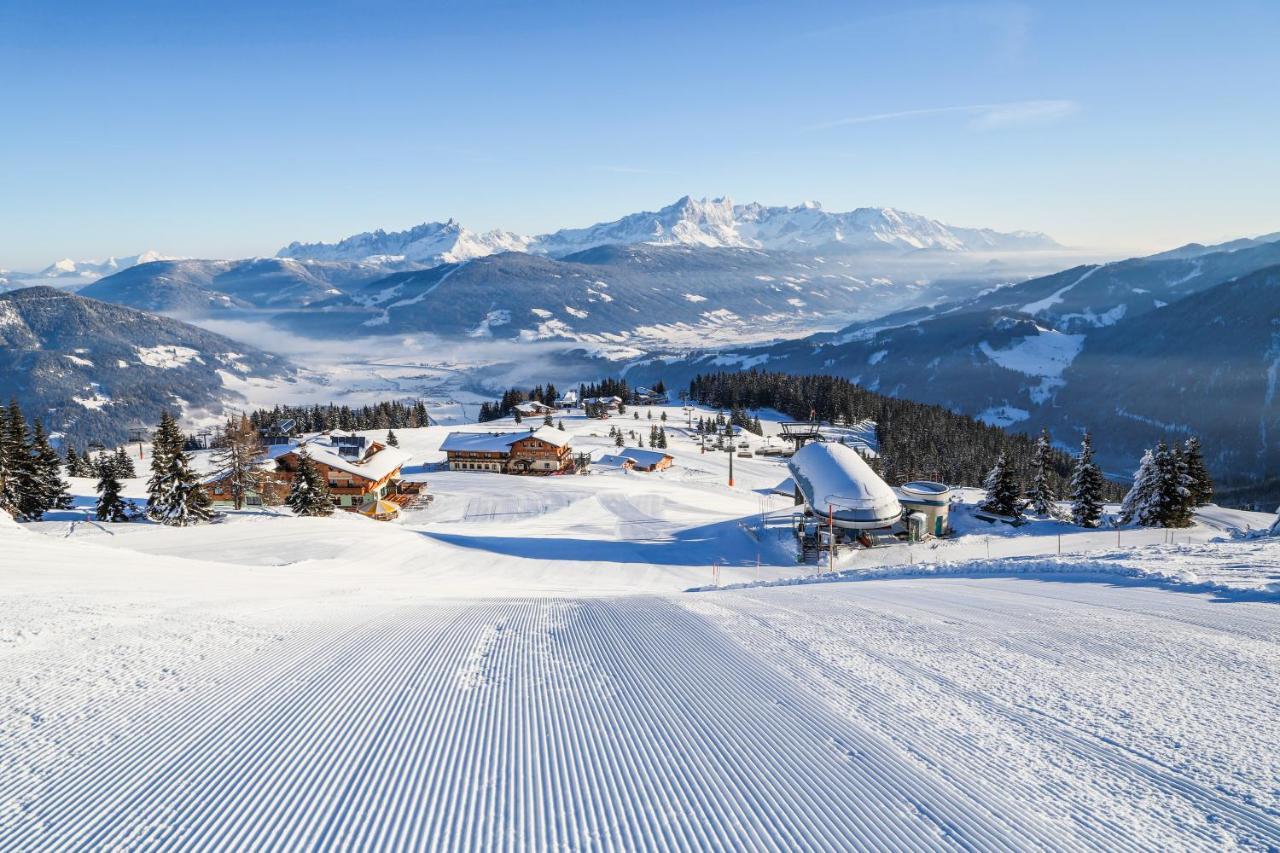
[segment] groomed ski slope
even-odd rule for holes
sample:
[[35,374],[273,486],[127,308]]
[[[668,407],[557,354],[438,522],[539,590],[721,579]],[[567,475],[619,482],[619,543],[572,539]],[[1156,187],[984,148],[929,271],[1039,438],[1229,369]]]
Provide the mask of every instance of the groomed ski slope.
[[[961,516],[964,536],[924,551],[893,548],[851,555],[835,578],[795,564],[784,539],[748,535],[757,513],[789,503],[768,496],[785,472],[776,460],[743,459],[728,490],[725,454],[702,454],[672,428],[674,468],[663,473],[534,479],[423,470],[437,501],[391,525],[346,515],[306,520],[273,511],[237,512],[224,524],[177,530],[143,524],[98,526],[73,511],[30,526],[0,521],[0,850],[93,849],[1212,849],[1280,847],[1280,610],[1280,539],[1231,537],[1270,518],[1212,508],[1169,546],[1159,531],[1081,532],[1047,521],[1001,530]],[[430,460],[444,429],[401,432],[415,458]],[[709,583],[713,562],[732,591],[682,592]],[[569,422],[588,447],[600,425]]]
[[814,587],[663,598],[536,599],[391,606],[310,626],[251,655],[222,659],[191,674],[192,686],[156,703],[137,690],[90,716],[51,722],[45,738],[88,746],[46,775],[39,752],[25,757],[29,772],[0,776],[0,836],[6,849],[885,849],[1123,849],[1278,845],[1274,681],[1280,674],[1274,607],[1267,604],[1218,605],[1205,597],[1151,589],[1004,579],[875,581],[817,592]]

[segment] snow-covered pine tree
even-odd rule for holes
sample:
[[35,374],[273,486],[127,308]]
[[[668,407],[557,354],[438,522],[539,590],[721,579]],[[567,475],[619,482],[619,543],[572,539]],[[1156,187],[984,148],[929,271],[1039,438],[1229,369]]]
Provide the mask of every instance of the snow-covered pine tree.
[[624,437],[622,432],[617,432],[615,438],[615,446],[620,448],[624,446]]
[[123,499],[120,494],[121,486],[117,474],[117,469],[113,467],[105,471],[97,484],[96,489],[99,495],[96,506],[96,516],[99,521],[115,523],[126,522],[132,520],[135,508],[132,503]]
[[1042,429],[1034,448],[1031,464],[1032,481],[1027,494],[1030,509],[1039,516],[1053,517],[1057,511],[1055,502],[1057,497],[1049,481],[1052,446],[1048,429]]
[[35,491],[32,516],[37,519],[50,510],[71,508],[72,502],[67,483],[61,477],[62,459],[51,445],[42,422],[37,418],[34,423],[31,451]]
[[1186,440],[1184,447],[1184,458],[1187,469],[1187,473],[1191,480],[1189,487],[1191,491],[1191,498],[1193,506],[1199,507],[1211,503],[1214,495],[1214,488],[1211,476],[1208,471],[1204,461],[1200,440],[1197,436],[1192,436]]
[[1134,483],[1122,502],[1119,515],[1119,521],[1124,524],[1136,523],[1145,526],[1159,526],[1161,519],[1161,512],[1159,504],[1160,472],[1157,460],[1158,449],[1146,451],[1134,476]]
[[562,419],[561,418],[558,422],[557,427],[559,430],[564,431],[565,428],[564,423]]
[[136,469],[132,460],[126,449],[123,447],[118,448],[113,458],[114,474],[119,479],[132,479],[137,476]]
[[1076,459],[1071,478],[1072,520],[1074,524],[1085,527],[1097,527],[1102,516],[1104,479],[1098,466],[1093,461],[1093,451],[1090,433],[1086,432],[1083,438],[1080,452]]
[[994,514],[1018,518],[1022,516],[1021,490],[1012,466],[1003,452],[994,466],[988,473],[984,483],[987,493],[981,508]]
[[1179,528],[1191,526],[1193,510],[1192,483],[1181,447],[1176,445],[1171,448],[1163,446],[1163,456],[1158,458],[1160,474],[1160,499],[1161,515],[1160,522],[1162,526]]
[[191,468],[189,458],[184,451],[185,438],[173,416],[164,411],[153,441],[151,476],[148,483],[147,517],[162,524],[173,526],[185,526],[209,520],[212,516],[209,498]]
[[211,460],[232,496],[234,507],[238,510],[242,508],[250,492],[263,493],[268,477],[259,465],[266,454],[258,432],[246,416],[230,417],[223,428],[219,445],[211,455]]
[[328,484],[307,452],[303,450],[300,454],[299,468],[294,477],[286,503],[298,516],[330,516],[334,511],[332,499]]
[[26,420],[16,399],[11,401],[0,428],[0,507],[6,510],[17,520],[28,520],[32,511],[38,508],[36,473]]
[[398,438],[393,430],[388,429],[386,440],[386,444],[391,447],[399,447],[399,443]]
[[664,428],[661,428],[658,433],[658,442],[657,447],[664,449],[668,448],[667,435]]
[[522,415],[518,409],[512,409],[512,413],[515,425],[521,424],[523,419]]

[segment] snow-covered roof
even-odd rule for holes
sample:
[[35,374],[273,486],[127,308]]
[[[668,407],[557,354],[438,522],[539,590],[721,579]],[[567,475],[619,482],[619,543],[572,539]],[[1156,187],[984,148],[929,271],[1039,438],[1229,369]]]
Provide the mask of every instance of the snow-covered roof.
[[901,505],[896,494],[870,467],[857,451],[840,443],[816,442],[807,444],[791,457],[788,466],[805,500],[814,511],[825,515],[830,509],[837,524],[847,527],[875,527],[888,525],[901,514]]
[[384,447],[358,460],[341,456],[335,443],[326,435],[302,442],[295,450],[301,453],[304,449],[315,462],[375,482],[382,479],[402,466],[411,456],[398,448]]
[[592,465],[600,467],[625,468],[634,464],[633,460],[618,454],[605,453],[593,460]]
[[522,412],[547,412],[552,411],[552,407],[539,401],[533,400],[521,402],[514,407]]
[[571,443],[572,437],[568,432],[557,428],[544,425],[532,433],[532,437],[557,447],[563,447],[567,446]]
[[658,464],[667,458],[673,458],[669,455],[659,450],[626,447],[619,450],[617,454],[633,460],[637,464],[641,466],[648,467]]
[[576,404],[578,400],[578,392],[575,390],[567,390],[559,398],[560,402],[564,404]]
[[566,431],[544,425],[536,430],[504,433],[488,433],[454,432],[449,434],[441,445],[441,451],[492,452],[506,452],[514,442],[532,437],[558,447],[569,446],[572,436]]

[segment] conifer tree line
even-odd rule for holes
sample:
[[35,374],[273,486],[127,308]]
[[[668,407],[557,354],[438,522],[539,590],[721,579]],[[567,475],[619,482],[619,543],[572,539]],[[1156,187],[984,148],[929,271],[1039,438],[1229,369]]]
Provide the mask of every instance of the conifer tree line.
[[430,426],[430,419],[424,402],[419,400],[414,402],[390,401],[356,407],[332,404],[301,406],[277,405],[270,409],[260,409],[249,413],[248,418],[253,427],[262,430],[292,419],[295,423],[292,433],[319,432],[330,430],[387,430]]
[[511,416],[516,406],[526,402],[539,402],[549,406],[554,406],[559,396],[554,384],[549,383],[545,386],[538,385],[528,391],[514,387],[505,391],[496,403],[486,402],[481,404],[478,421],[485,422]]
[[1213,484],[1204,462],[1199,440],[1193,436],[1183,443],[1170,445],[1162,441],[1145,453],[1134,476],[1134,484],[1122,502],[1119,518],[1120,523],[1160,527],[1186,527],[1191,525],[1194,509],[1212,501]]
[[49,511],[68,508],[72,505],[67,483],[62,479],[62,459],[52,447],[42,422],[38,418],[29,425],[17,401],[13,400],[6,409],[0,411],[0,508],[19,521],[38,521]]
[[[754,370],[744,372],[701,375],[691,380],[689,396],[694,401],[723,410],[771,408],[797,420],[844,421],[851,424],[868,419],[875,422],[880,458],[871,460],[878,473],[890,483],[901,483],[919,479],[937,480],[955,485],[981,486],[1002,452],[1017,482],[1030,481],[1038,439],[1011,433],[941,407],[877,394],[836,376],[796,375]],[[1060,496],[1067,493],[1074,459],[1066,453],[1051,447],[1044,454],[1043,480],[1048,491]],[[1122,494],[1121,486],[1104,481],[1105,499],[1118,500]]]

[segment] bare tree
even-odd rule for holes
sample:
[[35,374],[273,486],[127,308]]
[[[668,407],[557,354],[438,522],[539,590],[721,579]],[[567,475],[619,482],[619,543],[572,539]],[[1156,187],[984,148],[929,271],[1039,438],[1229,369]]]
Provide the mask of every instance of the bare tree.
[[266,452],[258,432],[247,417],[232,415],[224,427],[220,445],[213,453],[211,458],[218,471],[218,476],[226,483],[236,509],[242,509],[249,492],[257,492],[267,498],[265,492],[270,479],[269,473],[262,469],[261,464]]

